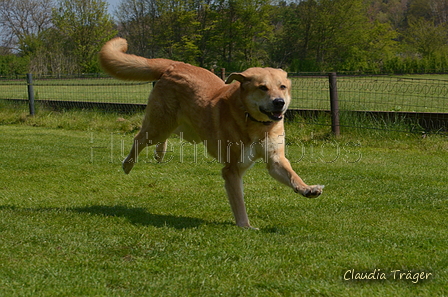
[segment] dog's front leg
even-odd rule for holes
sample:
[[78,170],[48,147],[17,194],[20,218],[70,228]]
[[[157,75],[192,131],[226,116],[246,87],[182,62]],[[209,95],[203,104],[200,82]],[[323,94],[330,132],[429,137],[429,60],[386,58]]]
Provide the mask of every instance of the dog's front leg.
[[321,195],[324,186],[320,185],[314,185],[310,186],[305,183],[297,174],[292,168],[289,161],[284,156],[280,155],[275,155],[268,159],[268,168],[270,175],[280,182],[289,186],[293,188],[296,193],[299,193],[306,197],[311,198],[315,198]]
[[244,201],[243,186],[243,182],[242,178],[244,174],[245,170],[236,165],[227,164],[222,170],[222,175],[225,181],[225,187],[230,205],[235,218],[236,224],[240,227],[251,228],[247,214]]

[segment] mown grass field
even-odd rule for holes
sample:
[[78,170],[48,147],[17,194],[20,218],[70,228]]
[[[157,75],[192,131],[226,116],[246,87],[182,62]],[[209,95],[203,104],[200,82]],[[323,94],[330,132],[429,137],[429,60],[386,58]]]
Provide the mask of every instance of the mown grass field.
[[[312,201],[298,196],[269,177],[263,164],[256,164],[245,177],[246,202],[251,223],[260,231],[246,230],[235,227],[220,175],[220,165],[200,157],[196,163],[188,154],[181,162],[178,139],[172,137],[168,163],[156,164],[145,153],[130,175],[123,174],[119,162],[130,146],[141,115],[102,114],[76,111],[61,113],[40,110],[34,118],[26,117],[26,108],[2,106],[0,110],[0,229],[0,296],[358,296],[448,296],[448,199],[448,142],[446,137],[431,135],[425,138],[414,135],[373,131],[353,131],[336,140],[327,134],[329,127],[294,123],[287,124],[288,155],[296,170],[306,182],[326,184],[323,196]],[[351,272],[373,273],[384,272],[386,280],[352,280]],[[413,279],[416,273],[428,273],[428,279]],[[411,279],[406,278],[409,270]]]
[[[341,110],[376,111],[434,112],[448,112],[448,75],[428,75],[422,76],[415,75],[411,76],[338,76],[339,103]],[[56,79],[34,80],[34,87],[36,100],[89,101],[97,102],[145,104],[152,87],[152,83],[132,83],[106,78],[92,79]],[[305,109],[330,109],[328,76],[302,76],[300,77],[292,77],[292,100],[290,108]],[[26,81],[0,81],[0,99],[27,99]]]

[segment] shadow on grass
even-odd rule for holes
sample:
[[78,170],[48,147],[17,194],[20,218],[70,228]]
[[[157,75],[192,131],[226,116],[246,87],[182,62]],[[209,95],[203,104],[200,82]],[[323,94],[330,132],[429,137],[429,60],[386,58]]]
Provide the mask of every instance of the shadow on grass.
[[85,213],[95,215],[100,215],[110,217],[125,217],[131,224],[146,226],[165,227],[169,227],[177,229],[188,229],[197,227],[206,223],[204,220],[196,218],[180,216],[166,215],[153,214],[142,208],[134,208],[121,205],[113,206],[107,206],[95,205],[86,207],[68,208],[44,208],[46,207],[38,208],[22,208],[14,206],[0,205],[0,210],[4,210],[23,211],[40,213],[41,212],[70,212]]
[[205,221],[200,219],[180,216],[166,215],[153,214],[142,208],[132,208],[120,205],[114,206],[106,206],[94,205],[94,206],[75,208],[68,209],[71,211],[82,213],[87,213],[97,215],[121,217],[125,217],[130,223],[138,225],[161,227],[171,227],[177,229],[195,228],[205,223]]

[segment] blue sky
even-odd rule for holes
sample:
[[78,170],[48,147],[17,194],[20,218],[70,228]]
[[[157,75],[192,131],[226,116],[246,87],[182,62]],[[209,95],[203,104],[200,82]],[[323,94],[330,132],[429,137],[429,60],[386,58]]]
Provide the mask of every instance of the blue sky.
[[112,14],[113,14],[114,11],[118,5],[121,1],[122,0],[106,0],[109,4],[109,13]]

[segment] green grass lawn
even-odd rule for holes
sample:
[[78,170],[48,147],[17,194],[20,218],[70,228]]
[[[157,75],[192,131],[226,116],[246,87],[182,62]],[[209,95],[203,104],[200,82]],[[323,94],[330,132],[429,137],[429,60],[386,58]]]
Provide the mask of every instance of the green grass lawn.
[[[168,163],[156,164],[145,152],[129,176],[121,172],[120,161],[130,147],[139,115],[129,116],[83,112],[47,113],[28,118],[19,113],[8,115],[0,112],[0,177],[0,296],[345,296],[443,296],[448,294],[448,174],[448,142],[446,137],[432,135],[422,138],[412,135],[382,132],[345,133],[342,138],[334,139],[327,135],[328,127],[291,123],[287,125],[288,155],[295,169],[306,182],[325,184],[324,194],[318,199],[310,200],[298,196],[269,177],[262,163],[256,164],[245,176],[246,203],[251,221],[260,231],[246,230],[236,227],[226,198],[220,173],[221,166],[204,157],[197,160],[188,157],[192,152],[185,148],[186,159],[180,160],[178,139],[172,137]],[[388,280],[351,280],[351,273],[372,273],[375,269]],[[405,280],[408,270],[411,277],[421,272],[431,273],[427,280]]]

